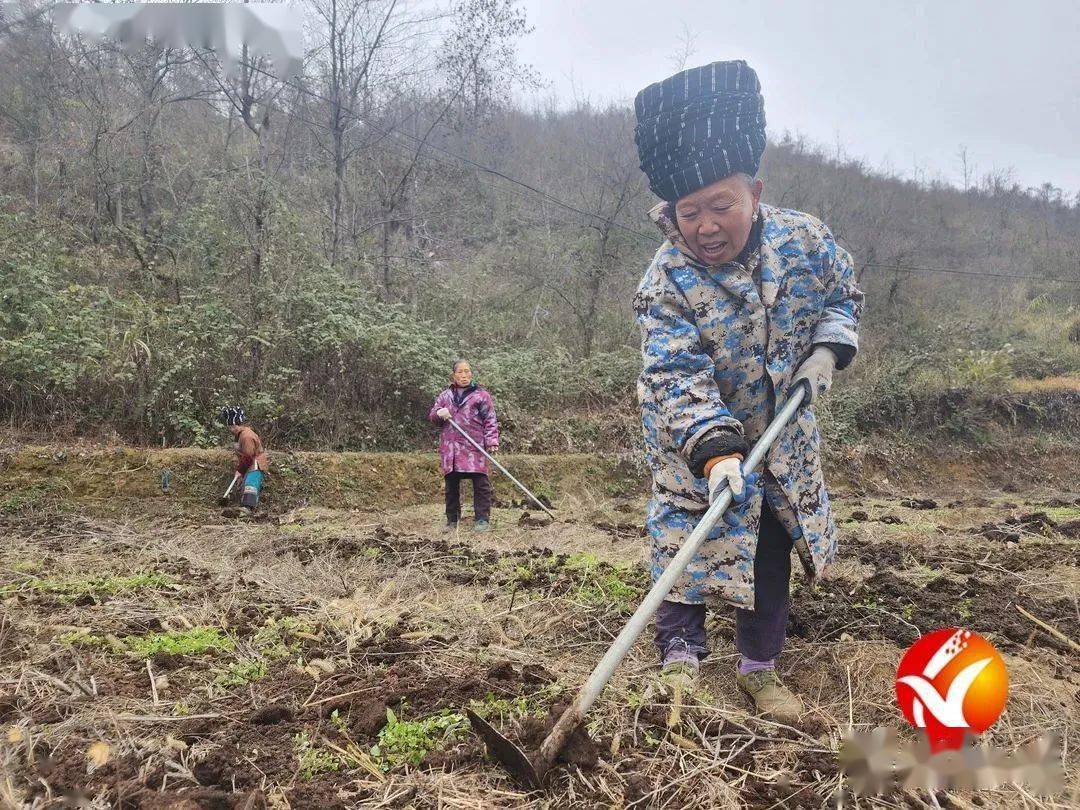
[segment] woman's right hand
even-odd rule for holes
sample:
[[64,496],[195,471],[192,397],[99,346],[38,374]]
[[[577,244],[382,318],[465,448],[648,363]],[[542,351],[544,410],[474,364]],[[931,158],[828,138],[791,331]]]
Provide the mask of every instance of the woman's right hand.
[[721,457],[716,460],[710,461],[710,468],[708,473],[709,491],[709,502],[713,502],[725,483],[732,492],[733,496],[737,499],[742,495],[744,484],[741,466],[742,458],[738,454],[726,457]]
[[449,421],[451,418],[451,413],[449,409],[445,407],[439,409],[436,413],[438,417],[445,421]]

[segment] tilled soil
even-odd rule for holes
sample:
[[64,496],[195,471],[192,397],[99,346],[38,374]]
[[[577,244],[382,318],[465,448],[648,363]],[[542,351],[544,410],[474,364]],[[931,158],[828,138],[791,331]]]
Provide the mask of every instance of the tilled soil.
[[[77,510],[0,518],[0,530],[10,539],[0,557],[0,717],[8,733],[0,747],[0,806],[51,807],[90,802],[122,808],[194,807],[519,806],[545,799],[522,792],[491,762],[459,712],[470,706],[530,750],[538,747],[555,716],[603,652],[648,585],[640,560],[642,526],[621,502],[605,516],[555,523],[500,510],[490,535],[439,535],[434,507],[421,526],[416,514],[302,512],[241,524],[212,512],[99,519]],[[716,662],[704,668],[705,693],[688,701],[672,726],[670,696],[656,684],[653,651],[641,640],[554,773],[547,801],[557,806],[831,807],[842,781],[834,754],[844,727],[903,723],[890,698],[896,663],[917,635],[940,627],[965,626],[987,636],[1019,669],[1023,689],[996,742],[1015,745],[1045,731],[1075,732],[1080,660],[1069,643],[1021,614],[1018,608],[1076,639],[1080,512],[1072,495],[1011,503],[980,494],[961,500],[911,495],[885,501],[840,503],[841,555],[833,574],[813,584],[797,579],[782,670],[812,708],[797,726],[779,726],[754,718],[732,685],[730,613],[717,610]],[[210,628],[217,647],[134,652],[138,640],[175,638]],[[993,807],[1021,803],[1014,792],[991,793]],[[895,793],[882,806],[908,802]]]

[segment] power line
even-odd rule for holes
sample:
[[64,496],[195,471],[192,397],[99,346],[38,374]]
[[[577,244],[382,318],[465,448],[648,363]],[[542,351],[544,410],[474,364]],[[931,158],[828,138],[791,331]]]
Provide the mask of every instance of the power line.
[[1027,274],[995,273],[989,273],[949,268],[931,268],[898,264],[876,263],[868,263],[861,266],[867,268],[890,269],[911,273],[940,273],[985,278],[997,278],[1052,282],[1067,284],[1080,284],[1079,280],[1047,276],[1035,276]]
[[[387,130],[373,123],[346,105],[339,102],[341,108],[373,130],[387,137],[400,135],[415,142],[420,146],[442,153],[459,162],[520,187],[555,205],[573,213],[600,221],[655,244],[656,238],[633,228],[595,213],[580,209],[526,182],[517,179],[498,170],[485,165],[407,132],[393,129]],[[332,100],[302,85],[283,79],[249,62],[245,62],[246,66],[252,70],[275,80],[302,93],[327,103],[334,103]]]
[[[384,129],[358,114],[347,105],[341,103],[340,107],[371,129],[388,138],[398,134],[413,141],[420,146],[439,152],[459,162],[518,186],[567,211],[605,223],[644,240],[651,245],[656,245],[656,237],[595,213],[582,210],[528,183],[404,131],[395,129]],[[1054,277],[1041,277],[1024,274],[988,273],[947,268],[933,268],[904,265],[869,263],[862,266],[868,268],[898,269],[910,273],[949,274],[973,277],[1012,279],[1070,284],[1080,284],[1078,281]],[[306,87],[288,80],[281,79],[249,62],[247,66],[254,71],[275,79],[300,92],[327,103],[334,103],[330,99]]]
[[[386,129],[375,124],[345,104],[339,102],[341,108],[369,128],[389,139],[399,135],[419,144],[418,155],[426,148],[443,154],[457,162],[506,181],[527,191],[556,206],[575,214],[602,222],[641,239],[652,245],[656,244],[656,237],[598,214],[578,208],[539,188],[438,145],[399,129]],[[948,268],[933,268],[891,264],[869,263],[863,267],[901,270],[905,272],[930,274],[939,273],[984,278],[994,278],[1080,285],[1079,281],[1054,277],[1041,277],[1023,274],[985,273]],[[308,96],[329,104],[335,103],[330,99],[298,83],[277,76],[250,62],[244,62],[248,68]],[[431,155],[426,157],[438,159]]]
[[[537,187],[433,143],[396,128],[386,129],[374,124],[347,105],[340,104],[341,108],[373,130],[387,138],[400,135],[419,144],[418,155],[424,147],[442,153],[456,161],[508,182],[536,195],[548,202],[572,213],[599,221],[639,238],[651,245],[656,244],[656,237],[598,214],[580,209]],[[966,277],[1007,279],[1057,283],[1080,286],[1080,281],[1055,277],[1042,277],[1026,274],[988,273],[950,268],[935,268],[897,264],[867,263],[862,267],[878,269],[889,269],[911,273],[960,275]],[[282,79],[250,62],[245,62],[248,68],[325,103],[334,103],[330,99],[302,85],[286,79]],[[51,8],[51,4],[46,4],[21,19],[7,24],[3,33],[10,31],[16,24],[29,22]]]

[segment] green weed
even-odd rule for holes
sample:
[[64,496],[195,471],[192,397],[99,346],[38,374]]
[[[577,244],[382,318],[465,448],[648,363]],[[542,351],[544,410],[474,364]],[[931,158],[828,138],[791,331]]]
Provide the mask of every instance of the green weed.
[[175,655],[200,655],[209,651],[216,650],[232,652],[235,646],[234,642],[218,627],[196,627],[189,630],[150,634],[143,636],[131,636],[120,639],[131,653],[148,658],[160,653]]
[[158,654],[166,654],[182,656],[203,654],[210,651],[223,651],[230,652],[234,650],[234,642],[218,627],[195,627],[188,630],[154,633],[141,636],[128,636],[117,639],[111,637],[78,631],[63,634],[56,639],[61,643],[81,646],[110,647],[119,652],[132,654],[144,658],[150,658]]
[[868,610],[875,611],[880,610],[881,608],[876,598],[872,596],[867,596],[855,603],[855,607],[860,607]]
[[271,661],[290,657],[297,654],[301,643],[297,636],[301,633],[314,636],[316,628],[310,623],[295,617],[288,616],[280,618],[268,618],[262,627],[257,630],[251,643],[262,656]]
[[564,570],[580,576],[580,584],[575,593],[577,599],[587,605],[596,607],[613,606],[621,610],[629,609],[641,596],[642,573],[631,565],[622,563],[612,564],[605,563],[593,554],[586,552],[580,552],[569,556],[564,564]]
[[974,605],[972,597],[965,597],[959,601],[956,608],[958,616],[960,617],[963,622],[967,622],[972,618]]
[[531,558],[524,561],[503,557],[497,565],[506,572],[502,579],[503,585],[513,587],[538,583],[544,584],[558,581],[575,600],[591,607],[614,607],[622,611],[632,607],[642,593],[644,574],[636,566],[626,563],[610,563],[589,552],[577,552],[564,558],[556,557]]
[[298,775],[302,781],[309,781],[321,774],[336,772],[342,768],[342,762],[336,754],[314,746],[307,731],[296,734],[293,738],[294,751],[298,761]]
[[1080,506],[1064,506],[1062,507],[1051,507],[1044,509],[1047,515],[1056,522],[1068,522],[1074,520],[1080,519]]
[[340,713],[338,709],[334,709],[329,718],[331,723],[341,734],[348,736],[349,734],[349,728],[347,723]]
[[65,601],[87,596],[109,596],[146,589],[160,589],[175,586],[175,580],[166,574],[151,572],[122,576],[118,576],[110,574],[68,578],[44,578],[32,577],[23,583],[0,586],[0,597],[24,591],[55,594]]
[[417,767],[430,751],[457,740],[463,735],[468,725],[465,715],[446,709],[422,719],[407,721],[401,720],[392,710],[387,708],[387,723],[379,733],[377,744],[371,748],[371,755],[385,772],[407,763]]
[[0,500],[0,514],[14,516],[43,510],[51,506],[55,507],[58,505],[54,496],[57,492],[57,487],[49,482],[40,482],[27,487],[18,489],[3,496]]
[[552,683],[535,693],[528,695],[512,697],[498,697],[489,692],[483,700],[470,700],[469,708],[481,717],[487,720],[496,719],[502,725],[527,716],[540,717],[546,716],[549,703],[563,691],[563,687],[557,683]]
[[903,572],[905,577],[914,581],[918,584],[924,586],[929,583],[935,581],[944,575],[945,571],[942,569],[933,569],[921,563],[913,562],[909,562]]
[[256,659],[241,659],[230,664],[226,672],[219,676],[215,681],[217,685],[225,687],[242,686],[265,678],[268,673],[267,662]]
[[89,647],[98,646],[107,646],[107,642],[104,636],[92,634],[87,631],[78,631],[78,630],[61,634],[57,637],[57,641],[62,644],[68,646],[85,646]]

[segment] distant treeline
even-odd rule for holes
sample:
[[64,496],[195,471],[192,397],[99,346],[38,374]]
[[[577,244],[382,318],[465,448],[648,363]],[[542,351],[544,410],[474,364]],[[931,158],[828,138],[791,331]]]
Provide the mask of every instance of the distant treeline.
[[[537,81],[515,58],[514,45],[528,24],[512,0],[463,0],[449,17],[431,20],[414,3],[328,2],[306,4],[316,45],[301,78],[282,84],[254,61],[229,74],[212,54],[148,46],[135,52],[56,35],[44,14],[0,31],[0,377],[0,414],[16,428],[118,435],[144,443],[211,443],[218,439],[212,416],[223,401],[240,401],[276,442],[323,447],[388,448],[416,446],[429,440],[423,418],[454,357],[467,356],[496,395],[512,444],[524,449],[631,446],[636,435],[634,393],[638,340],[630,306],[631,294],[659,241],[645,215],[653,202],[636,162],[631,108],[583,104],[526,110],[512,103],[517,88]],[[914,391],[998,386],[1012,378],[1079,373],[1080,357],[1068,337],[1080,296],[1080,201],[1052,185],[1020,189],[1005,172],[977,175],[964,164],[964,187],[901,179],[785,135],[769,145],[763,170],[767,201],[821,216],[854,255],[868,300],[863,355],[831,407],[838,436],[872,424],[855,416]]]

